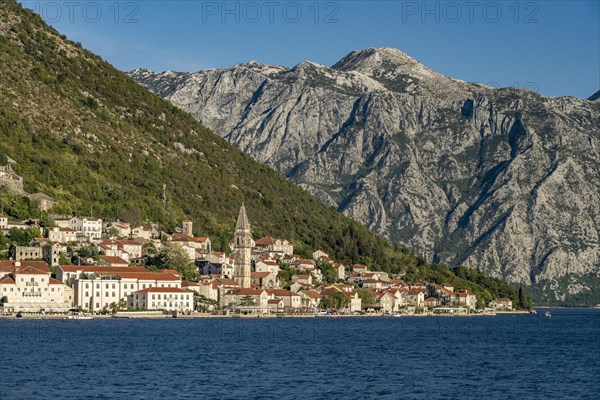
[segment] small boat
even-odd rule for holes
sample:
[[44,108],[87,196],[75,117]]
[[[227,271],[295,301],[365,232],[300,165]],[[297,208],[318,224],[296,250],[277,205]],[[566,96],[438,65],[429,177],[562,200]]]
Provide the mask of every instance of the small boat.
[[531,310],[530,309],[529,314],[533,315],[537,315],[537,311],[535,310]]
[[548,311],[547,310],[544,314],[545,317],[551,317],[551,313]]
[[92,316],[78,315],[69,315],[68,314],[67,319],[87,320],[92,319],[94,318]]

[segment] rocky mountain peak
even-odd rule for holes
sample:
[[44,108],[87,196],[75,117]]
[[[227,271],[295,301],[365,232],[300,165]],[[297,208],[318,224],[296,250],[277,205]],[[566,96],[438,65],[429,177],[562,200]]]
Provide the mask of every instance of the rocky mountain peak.
[[400,75],[409,75],[417,77],[441,77],[441,75],[423,65],[407,54],[397,49],[391,48],[369,48],[369,49],[353,51],[336,63],[332,68],[342,71],[357,71],[375,77],[384,77],[388,79],[394,78]]

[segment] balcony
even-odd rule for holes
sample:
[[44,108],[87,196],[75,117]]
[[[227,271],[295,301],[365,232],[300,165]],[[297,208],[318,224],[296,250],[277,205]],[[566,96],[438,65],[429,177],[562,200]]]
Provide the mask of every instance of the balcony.
[[23,296],[28,297],[41,297],[42,295],[42,293],[40,292],[23,292]]
[[26,286],[38,286],[38,282],[26,282]]

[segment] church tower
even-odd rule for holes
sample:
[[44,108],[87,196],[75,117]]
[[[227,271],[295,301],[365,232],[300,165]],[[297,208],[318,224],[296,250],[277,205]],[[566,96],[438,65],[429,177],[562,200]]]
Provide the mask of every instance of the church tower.
[[251,231],[244,205],[242,204],[238,218],[234,235],[235,261],[233,279],[243,288],[250,288],[251,284],[251,256],[252,242]]

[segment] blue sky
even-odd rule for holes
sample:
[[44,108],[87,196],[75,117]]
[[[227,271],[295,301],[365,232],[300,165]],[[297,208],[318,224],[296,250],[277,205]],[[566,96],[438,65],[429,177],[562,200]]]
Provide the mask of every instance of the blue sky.
[[373,47],[396,47],[443,74],[468,81],[484,83],[500,87],[512,86],[529,88],[550,96],[568,95],[587,98],[600,88],[600,1],[360,1],[270,0],[248,1],[166,1],[153,0],[133,1],[23,0],[24,5],[37,11],[51,25],[122,70],[144,67],[153,70],[195,71],[200,69],[227,67],[252,60],[270,64],[292,66],[305,59],[330,66],[352,50]]

